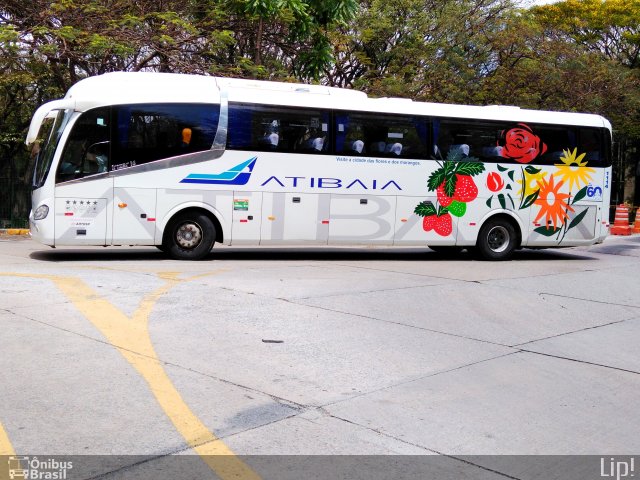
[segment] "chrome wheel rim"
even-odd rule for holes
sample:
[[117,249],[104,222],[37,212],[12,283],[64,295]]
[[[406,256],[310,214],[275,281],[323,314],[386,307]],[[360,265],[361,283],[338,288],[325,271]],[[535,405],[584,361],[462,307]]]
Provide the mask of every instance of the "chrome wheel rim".
[[176,231],[175,239],[178,246],[184,249],[192,249],[198,246],[202,240],[202,228],[196,222],[186,222],[181,224]]
[[488,233],[487,238],[487,242],[490,249],[494,252],[499,253],[504,252],[508,248],[510,241],[510,236],[508,230],[503,226],[494,226]]

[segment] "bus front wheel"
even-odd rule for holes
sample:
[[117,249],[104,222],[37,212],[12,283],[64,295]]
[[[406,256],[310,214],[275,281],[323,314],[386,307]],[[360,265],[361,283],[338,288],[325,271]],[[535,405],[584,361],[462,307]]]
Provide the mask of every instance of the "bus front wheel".
[[171,256],[176,259],[185,260],[196,260],[201,259],[207,255],[212,249],[216,236],[215,226],[212,221],[206,214],[198,212],[183,212],[174,217],[168,226],[167,234],[163,243],[163,249]]
[[504,218],[492,218],[485,223],[480,230],[477,242],[477,250],[484,259],[491,260],[506,260],[510,258],[517,246],[517,236],[515,228],[512,222]]

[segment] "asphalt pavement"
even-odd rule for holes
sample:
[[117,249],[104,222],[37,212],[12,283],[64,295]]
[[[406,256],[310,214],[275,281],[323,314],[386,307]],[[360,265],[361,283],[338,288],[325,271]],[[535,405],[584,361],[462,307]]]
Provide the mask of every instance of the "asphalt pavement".
[[450,258],[424,248],[244,248],[216,246],[209,258],[198,262],[172,261],[154,248],[48,248],[22,236],[1,235],[0,246],[0,457],[0,478],[10,478],[1,458],[21,458],[20,468],[37,458],[73,458],[76,470],[68,469],[66,478],[500,478],[601,478],[603,473],[638,473],[640,442],[640,354],[640,235],[608,238],[601,246],[518,251],[511,262],[481,262],[464,253]]

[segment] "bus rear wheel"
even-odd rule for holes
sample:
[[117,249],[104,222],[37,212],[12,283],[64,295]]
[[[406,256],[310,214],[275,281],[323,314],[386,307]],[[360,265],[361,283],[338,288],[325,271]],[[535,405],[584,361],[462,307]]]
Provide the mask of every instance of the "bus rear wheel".
[[489,260],[506,260],[510,258],[517,246],[517,235],[513,223],[506,219],[502,218],[494,218],[488,220],[482,227],[479,233],[477,244],[477,250],[482,258]]
[[163,245],[163,249],[171,256],[176,259],[185,260],[198,260],[204,258],[211,250],[215,241],[216,235],[215,227],[212,221],[206,214],[198,212],[184,212],[179,214],[170,221]]

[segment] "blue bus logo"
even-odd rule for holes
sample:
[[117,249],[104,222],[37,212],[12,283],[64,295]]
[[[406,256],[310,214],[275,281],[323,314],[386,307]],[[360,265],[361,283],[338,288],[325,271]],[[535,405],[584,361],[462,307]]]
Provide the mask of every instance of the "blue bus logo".
[[205,174],[197,173],[191,174],[182,179],[180,183],[209,184],[240,185],[246,185],[250,178],[252,171],[257,159],[255,156],[248,160],[229,169],[221,173],[215,174]]

